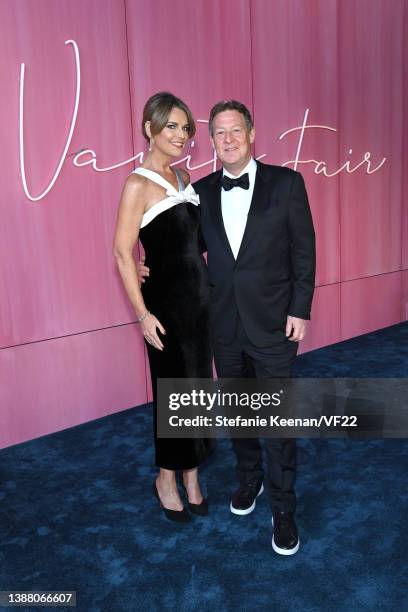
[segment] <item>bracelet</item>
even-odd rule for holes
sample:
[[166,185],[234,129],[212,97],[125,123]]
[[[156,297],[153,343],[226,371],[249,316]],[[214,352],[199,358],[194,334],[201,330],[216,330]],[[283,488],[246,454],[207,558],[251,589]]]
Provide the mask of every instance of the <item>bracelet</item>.
[[140,323],[144,321],[145,317],[146,318],[149,313],[150,315],[150,311],[146,310],[146,312],[137,318],[136,323]]

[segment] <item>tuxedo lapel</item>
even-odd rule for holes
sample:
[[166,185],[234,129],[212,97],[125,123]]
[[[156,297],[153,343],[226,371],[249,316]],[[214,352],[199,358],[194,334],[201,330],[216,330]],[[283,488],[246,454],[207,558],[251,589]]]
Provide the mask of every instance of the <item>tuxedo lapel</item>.
[[240,258],[250,243],[256,233],[256,228],[257,224],[262,224],[262,212],[267,201],[273,189],[273,182],[266,172],[266,166],[258,162],[257,163],[257,169],[253,194],[245,228],[242,240],[236,261],[238,262]]
[[225,229],[222,215],[221,200],[221,181],[222,171],[219,171],[214,177],[214,179],[209,186],[209,193],[208,202],[213,223],[215,228],[228,256],[235,260]]

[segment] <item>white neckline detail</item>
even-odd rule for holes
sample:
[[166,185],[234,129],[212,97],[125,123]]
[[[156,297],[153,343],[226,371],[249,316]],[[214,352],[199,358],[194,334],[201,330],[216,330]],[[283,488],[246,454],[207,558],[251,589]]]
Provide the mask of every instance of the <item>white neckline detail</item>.
[[[166,190],[167,197],[157,202],[143,214],[140,230],[153,220],[156,216],[178,204],[185,202],[189,202],[197,206],[199,203],[199,197],[190,183],[184,190],[177,191],[173,185],[156,172],[146,168],[138,167],[132,173],[140,174],[158,184]],[[177,172],[176,173],[177,179],[181,186],[181,180]]]
[[[166,190],[176,194],[180,192],[168,181],[158,173],[152,170],[142,167],[138,167],[132,172],[140,174],[158,184]],[[179,183],[178,175],[176,173],[176,177]]]

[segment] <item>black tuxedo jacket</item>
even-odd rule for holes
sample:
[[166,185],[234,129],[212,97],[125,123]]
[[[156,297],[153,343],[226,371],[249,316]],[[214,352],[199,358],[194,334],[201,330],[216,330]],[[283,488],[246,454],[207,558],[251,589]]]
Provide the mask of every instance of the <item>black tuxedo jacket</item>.
[[278,330],[285,331],[287,314],[309,320],[315,280],[315,237],[312,218],[303,179],[300,173],[285,167],[269,165],[257,162],[257,170],[252,200],[245,230],[237,259],[233,256],[224,227],[221,208],[221,183],[222,171],[218,171],[196,182],[194,187],[200,198],[201,230],[207,252],[209,277],[211,290],[210,311],[212,330],[215,339],[223,343],[229,343],[234,338],[238,315],[251,342],[260,347],[268,346],[276,340]]

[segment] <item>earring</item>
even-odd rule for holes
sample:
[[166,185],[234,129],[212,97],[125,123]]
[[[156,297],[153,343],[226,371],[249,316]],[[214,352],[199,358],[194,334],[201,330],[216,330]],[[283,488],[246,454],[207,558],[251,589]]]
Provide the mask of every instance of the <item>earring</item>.
[[149,151],[151,151],[152,150],[154,141],[152,137],[149,142]]

